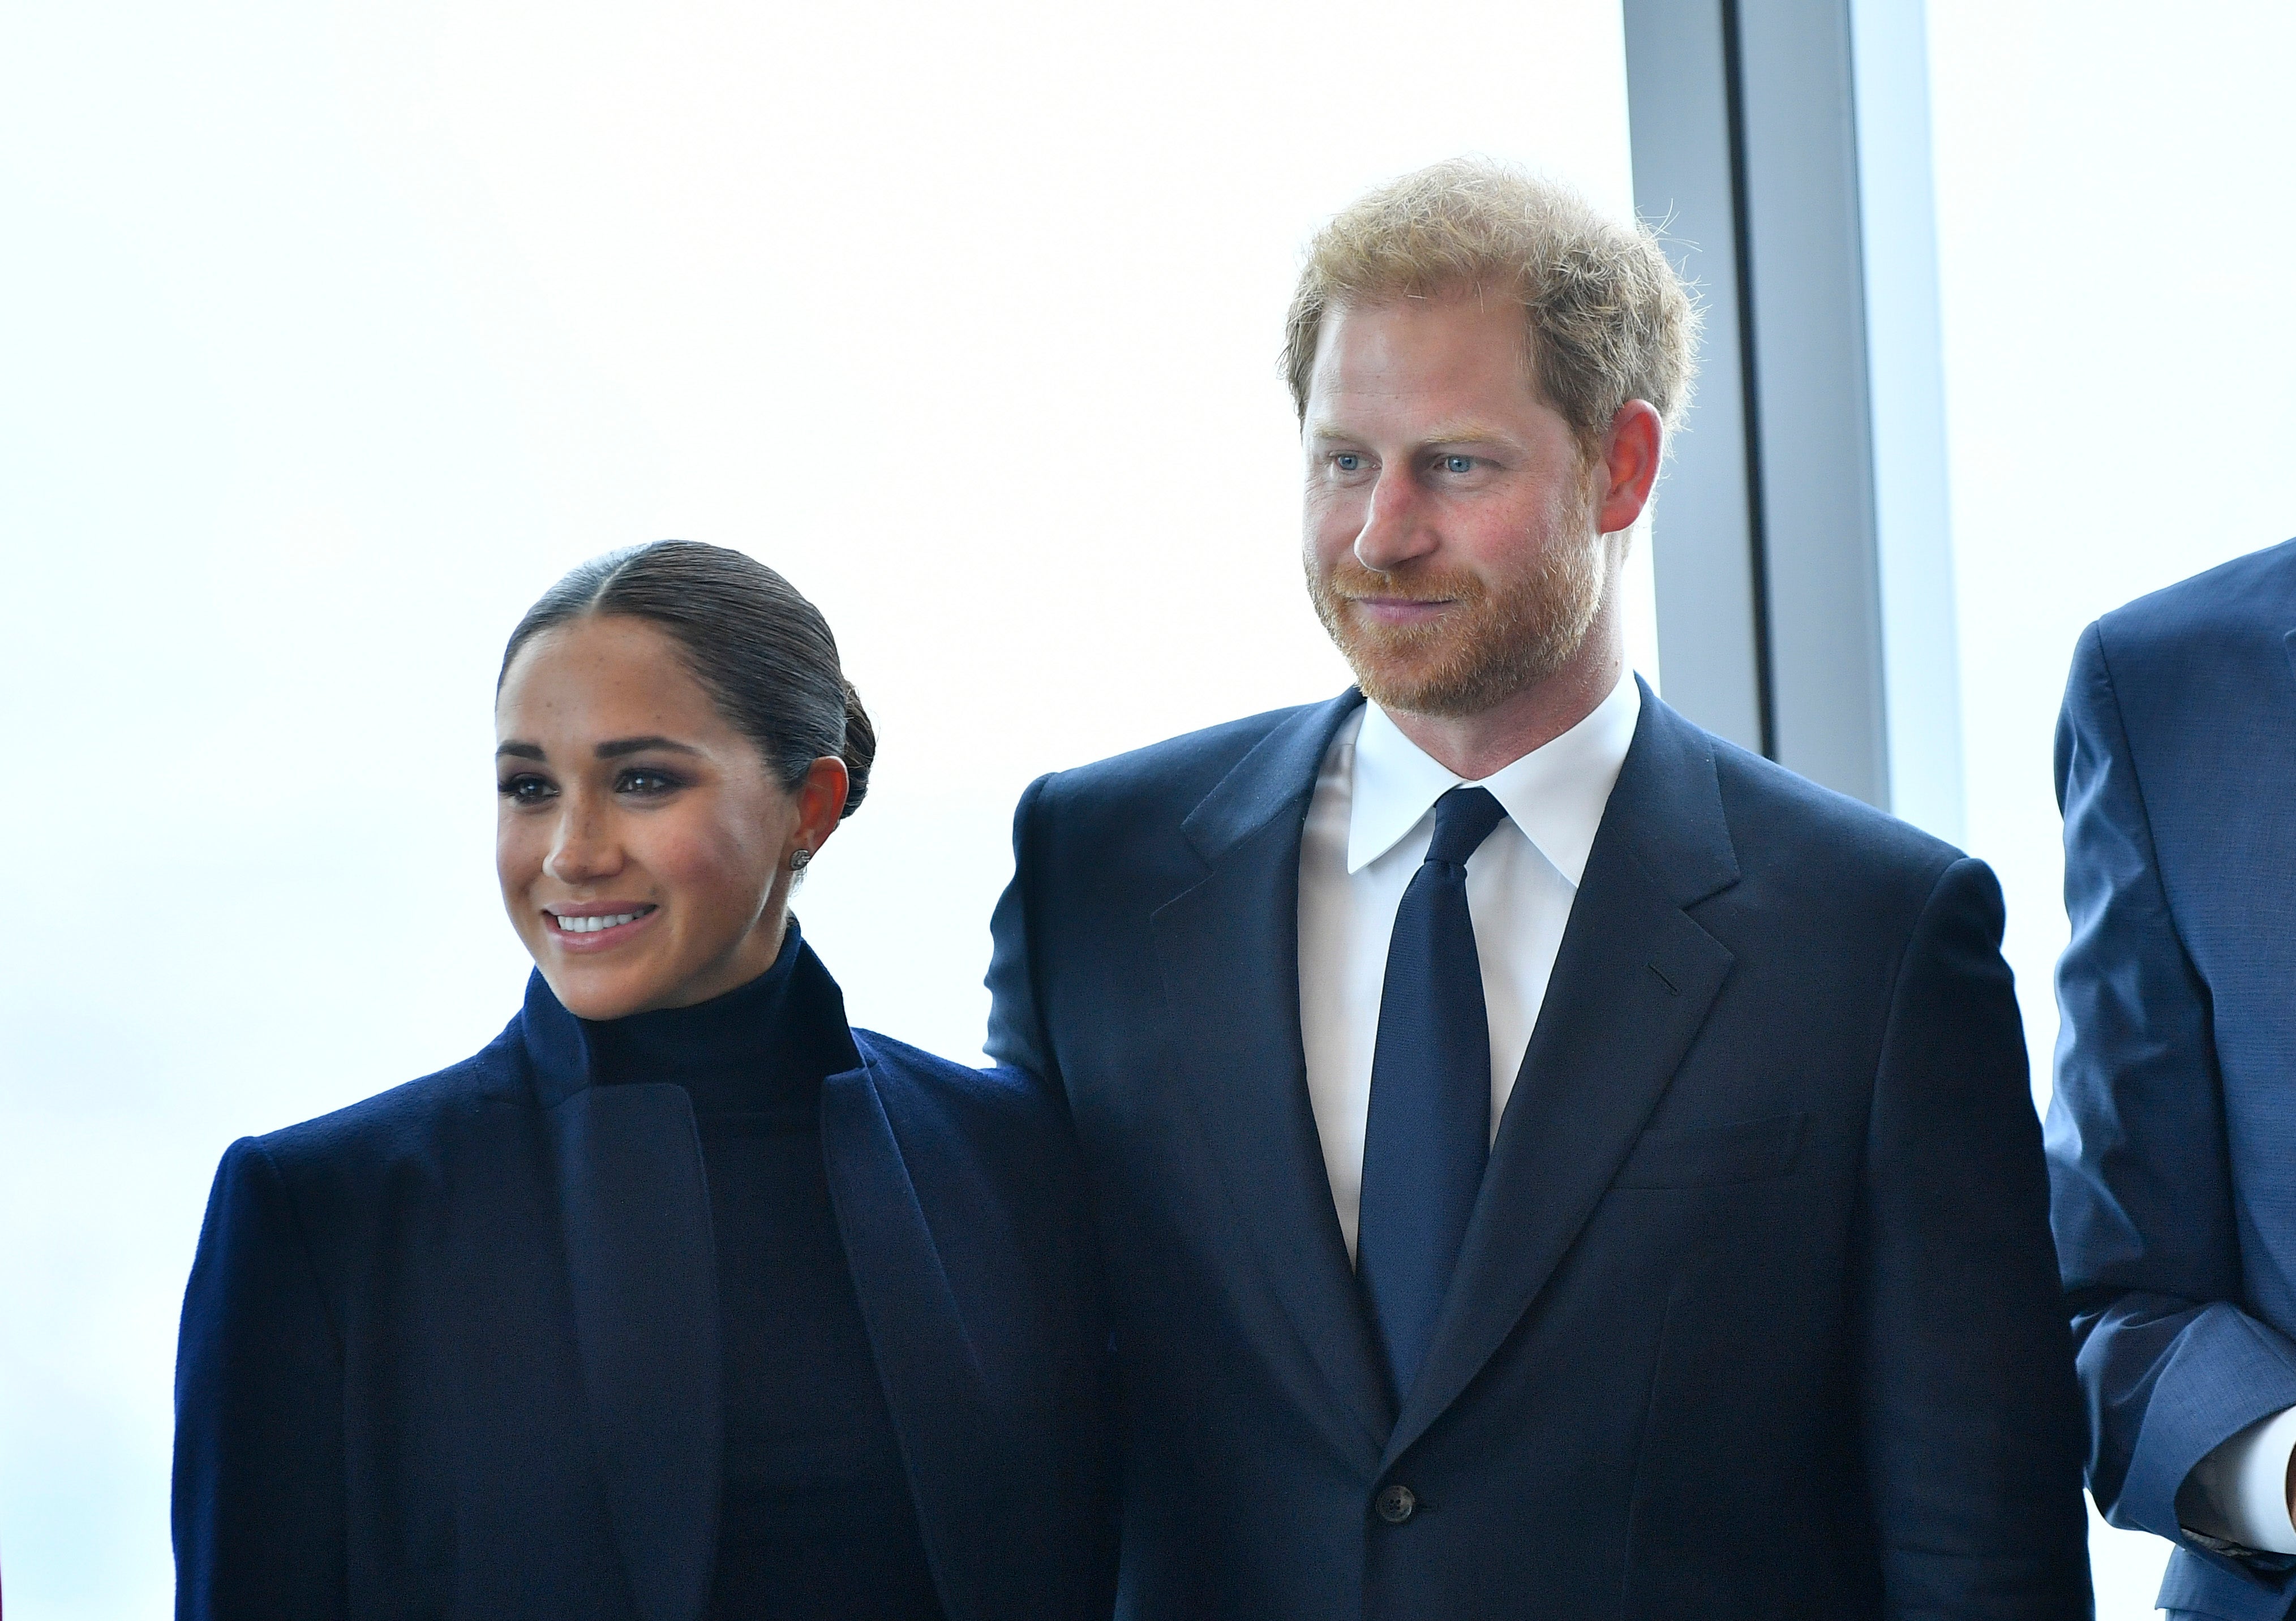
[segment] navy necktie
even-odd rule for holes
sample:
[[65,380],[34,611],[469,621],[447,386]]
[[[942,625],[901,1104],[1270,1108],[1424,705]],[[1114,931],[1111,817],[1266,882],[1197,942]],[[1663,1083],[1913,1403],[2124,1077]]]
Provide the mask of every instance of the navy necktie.
[[1357,1273],[1384,1348],[1398,1404],[1416,1378],[1452,1275],[1488,1156],[1491,1062],[1482,982],[1465,889],[1466,861],[1506,815],[1487,789],[1461,787],[1437,801],[1433,839],[1398,907],[1390,939],[1378,1023],[1365,1134],[1357,1245]]

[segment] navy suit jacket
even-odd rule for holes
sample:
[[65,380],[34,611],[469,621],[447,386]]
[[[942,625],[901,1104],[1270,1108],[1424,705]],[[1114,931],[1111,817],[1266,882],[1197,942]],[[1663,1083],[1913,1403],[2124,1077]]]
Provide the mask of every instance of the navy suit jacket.
[[2105,615],[2080,637],[2058,731],[2055,765],[2064,828],[2070,943],[2058,972],[2062,1027],[2048,1129],[2057,1236],[2073,1313],[2091,1430],[2090,1486],[2110,1520],[2179,1541],[2159,1602],[2233,1621],[2283,1617],[2296,1609],[2296,1560],[2234,1557],[2180,1530],[2174,1501],[2193,1465],[2254,1420],[2296,1404],[2296,541],[2229,563]]
[[[996,916],[991,1052],[1063,1085],[1081,1139],[1103,1235],[1128,1415],[1119,1615],[1148,1621],[1528,1617],[2077,1617],[2089,1614],[2077,1399],[2047,1224],[2046,1180],[1995,884],[1988,870],[1936,840],[1708,736],[1645,693],[1638,728],[1599,831],[1422,1375],[1392,1407],[1335,1216],[1305,1084],[1297,984],[1297,881],[1302,829],[1320,759],[1359,697],[1251,718],[1037,782],[1018,807],[1015,875]],[[1390,1486],[1414,1493],[1415,1510],[1395,1523],[1376,1506]]]
[[[219,1169],[184,1306],[178,1371],[175,1525],[183,1617],[530,1617],[693,1621],[708,1599],[717,1543],[723,1419],[716,1266],[701,1155],[687,1093],[675,1084],[590,1086],[581,1028],[535,977],[521,1017],[465,1063],[315,1121],[233,1145]],[[1106,1341],[1071,1135],[1059,1101],[1022,1074],[970,1070],[875,1035],[855,1031],[862,1067],[828,1078],[820,1118],[832,1198],[943,1604],[950,1621],[1105,1617],[1113,1577],[1113,1484],[1102,1425]]]

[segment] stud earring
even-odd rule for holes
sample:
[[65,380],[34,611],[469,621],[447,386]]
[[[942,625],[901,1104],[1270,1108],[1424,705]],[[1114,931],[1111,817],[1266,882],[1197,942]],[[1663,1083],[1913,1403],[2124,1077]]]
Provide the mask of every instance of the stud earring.
[[791,855],[789,864],[791,871],[796,872],[804,870],[808,864],[813,856],[812,849],[800,847]]

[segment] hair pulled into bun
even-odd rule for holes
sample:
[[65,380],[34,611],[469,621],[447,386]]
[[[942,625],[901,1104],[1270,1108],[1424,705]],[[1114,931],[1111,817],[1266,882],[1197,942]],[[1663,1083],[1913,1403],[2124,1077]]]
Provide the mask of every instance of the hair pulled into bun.
[[849,787],[842,815],[850,816],[859,806],[866,794],[876,747],[876,736],[873,723],[849,679],[844,683],[845,705],[843,741],[839,752],[846,764]]
[[850,816],[865,798],[876,747],[875,729],[841,667],[834,638],[820,611],[778,572],[741,552],[696,542],[664,540],[608,553],[568,572],[526,612],[505,646],[497,687],[522,647],[541,633],[578,618],[619,615],[644,619],[660,627],[678,647],[691,672],[733,725],[759,749],[776,780],[791,792],[805,781],[816,759],[834,755],[845,762],[850,784],[843,815]]

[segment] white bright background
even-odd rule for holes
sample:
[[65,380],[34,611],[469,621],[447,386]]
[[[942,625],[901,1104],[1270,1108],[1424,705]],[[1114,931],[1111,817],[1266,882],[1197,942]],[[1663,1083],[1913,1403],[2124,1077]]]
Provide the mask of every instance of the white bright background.
[[827,611],[884,741],[871,802],[816,865],[800,908],[863,1021],[961,1056],[978,1050],[988,910],[1006,872],[1010,806],[1034,774],[1343,685],[1297,580],[1296,442],[1274,358],[1298,249],[1318,221],[1374,180],[1467,150],[1538,163],[1623,214],[1630,205],[1622,50],[1614,0],[1469,0],[1437,20],[1369,4],[712,4],[584,5],[539,0],[0,4],[0,702],[18,764],[7,798],[12,927],[0,947],[0,1557],[15,1618],[160,1617],[169,1608],[167,1487],[174,1322],[212,1167],[227,1142],[339,1106],[474,1051],[512,1011],[526,968],[493,894],[489,698],[500,643],[524,604],[586,554],[666,535],[742,545],[782,568]]
[[[1931,0],[1931,68],[1970,847],[1997,866],[2008,900],[2008,954],[2019,979],[2041,1098],[2058,1025],[2049,972],[2067,937],[2050,755],[2054,722],[2074,642],[2085,624],[2114,605],[2296,531],[2296,323],[2287,291],[2296,254],[2296,148],[2288,127],[2286,65],[2296,57],[2296,11],[2253,0],[2169,7],[2137,0]],[[2168,1544],[2105,1529],[2093,1541],[2101,1618],[2148,1617]]]
[[[167,1613],[166,1476],[174,1317],[210,1170],[226,1141],[329,1109],[467,1053],[508,1017],[524,967],[491,893],[488,694],[503,634],[556,573],[595,550],[670,534],[742,545],[782,567],[827,610],[886,741],[873,797],[816,870],[801,908],[864,1020],[961,1055],[979,1041],[986,938],[1011,801],[1029,775],[1227,716],[1323,695],[1342,681],[1297,587],[1292,432],[1272,356],[1298,246],[1317,220],[1375,178],[1469,149],[1539,163],[1623,212],[1630,192],[1615,0],[1468,0],[1435,19],[1361,4],[775,7],[226,0],[203,7],[0,0],[0,708],[18,762],[7,815],[17,925],[0,946],[0,1563],[20,1621]],[[2284,77],[2296,17],[2250,0],[2168,10],[2128,0],[1932,0],[1931,26],[1971,845],[2001,871],[2042,1091],[2055,1022],[2046,975],[2063,933],[2047,742],[2066,659],[2081,624],[2121,600],[2296,530],[2296,405]],[[2162,1544],[2109,1532],[2096,1543],[2102,1616],[2147,1614]]]

